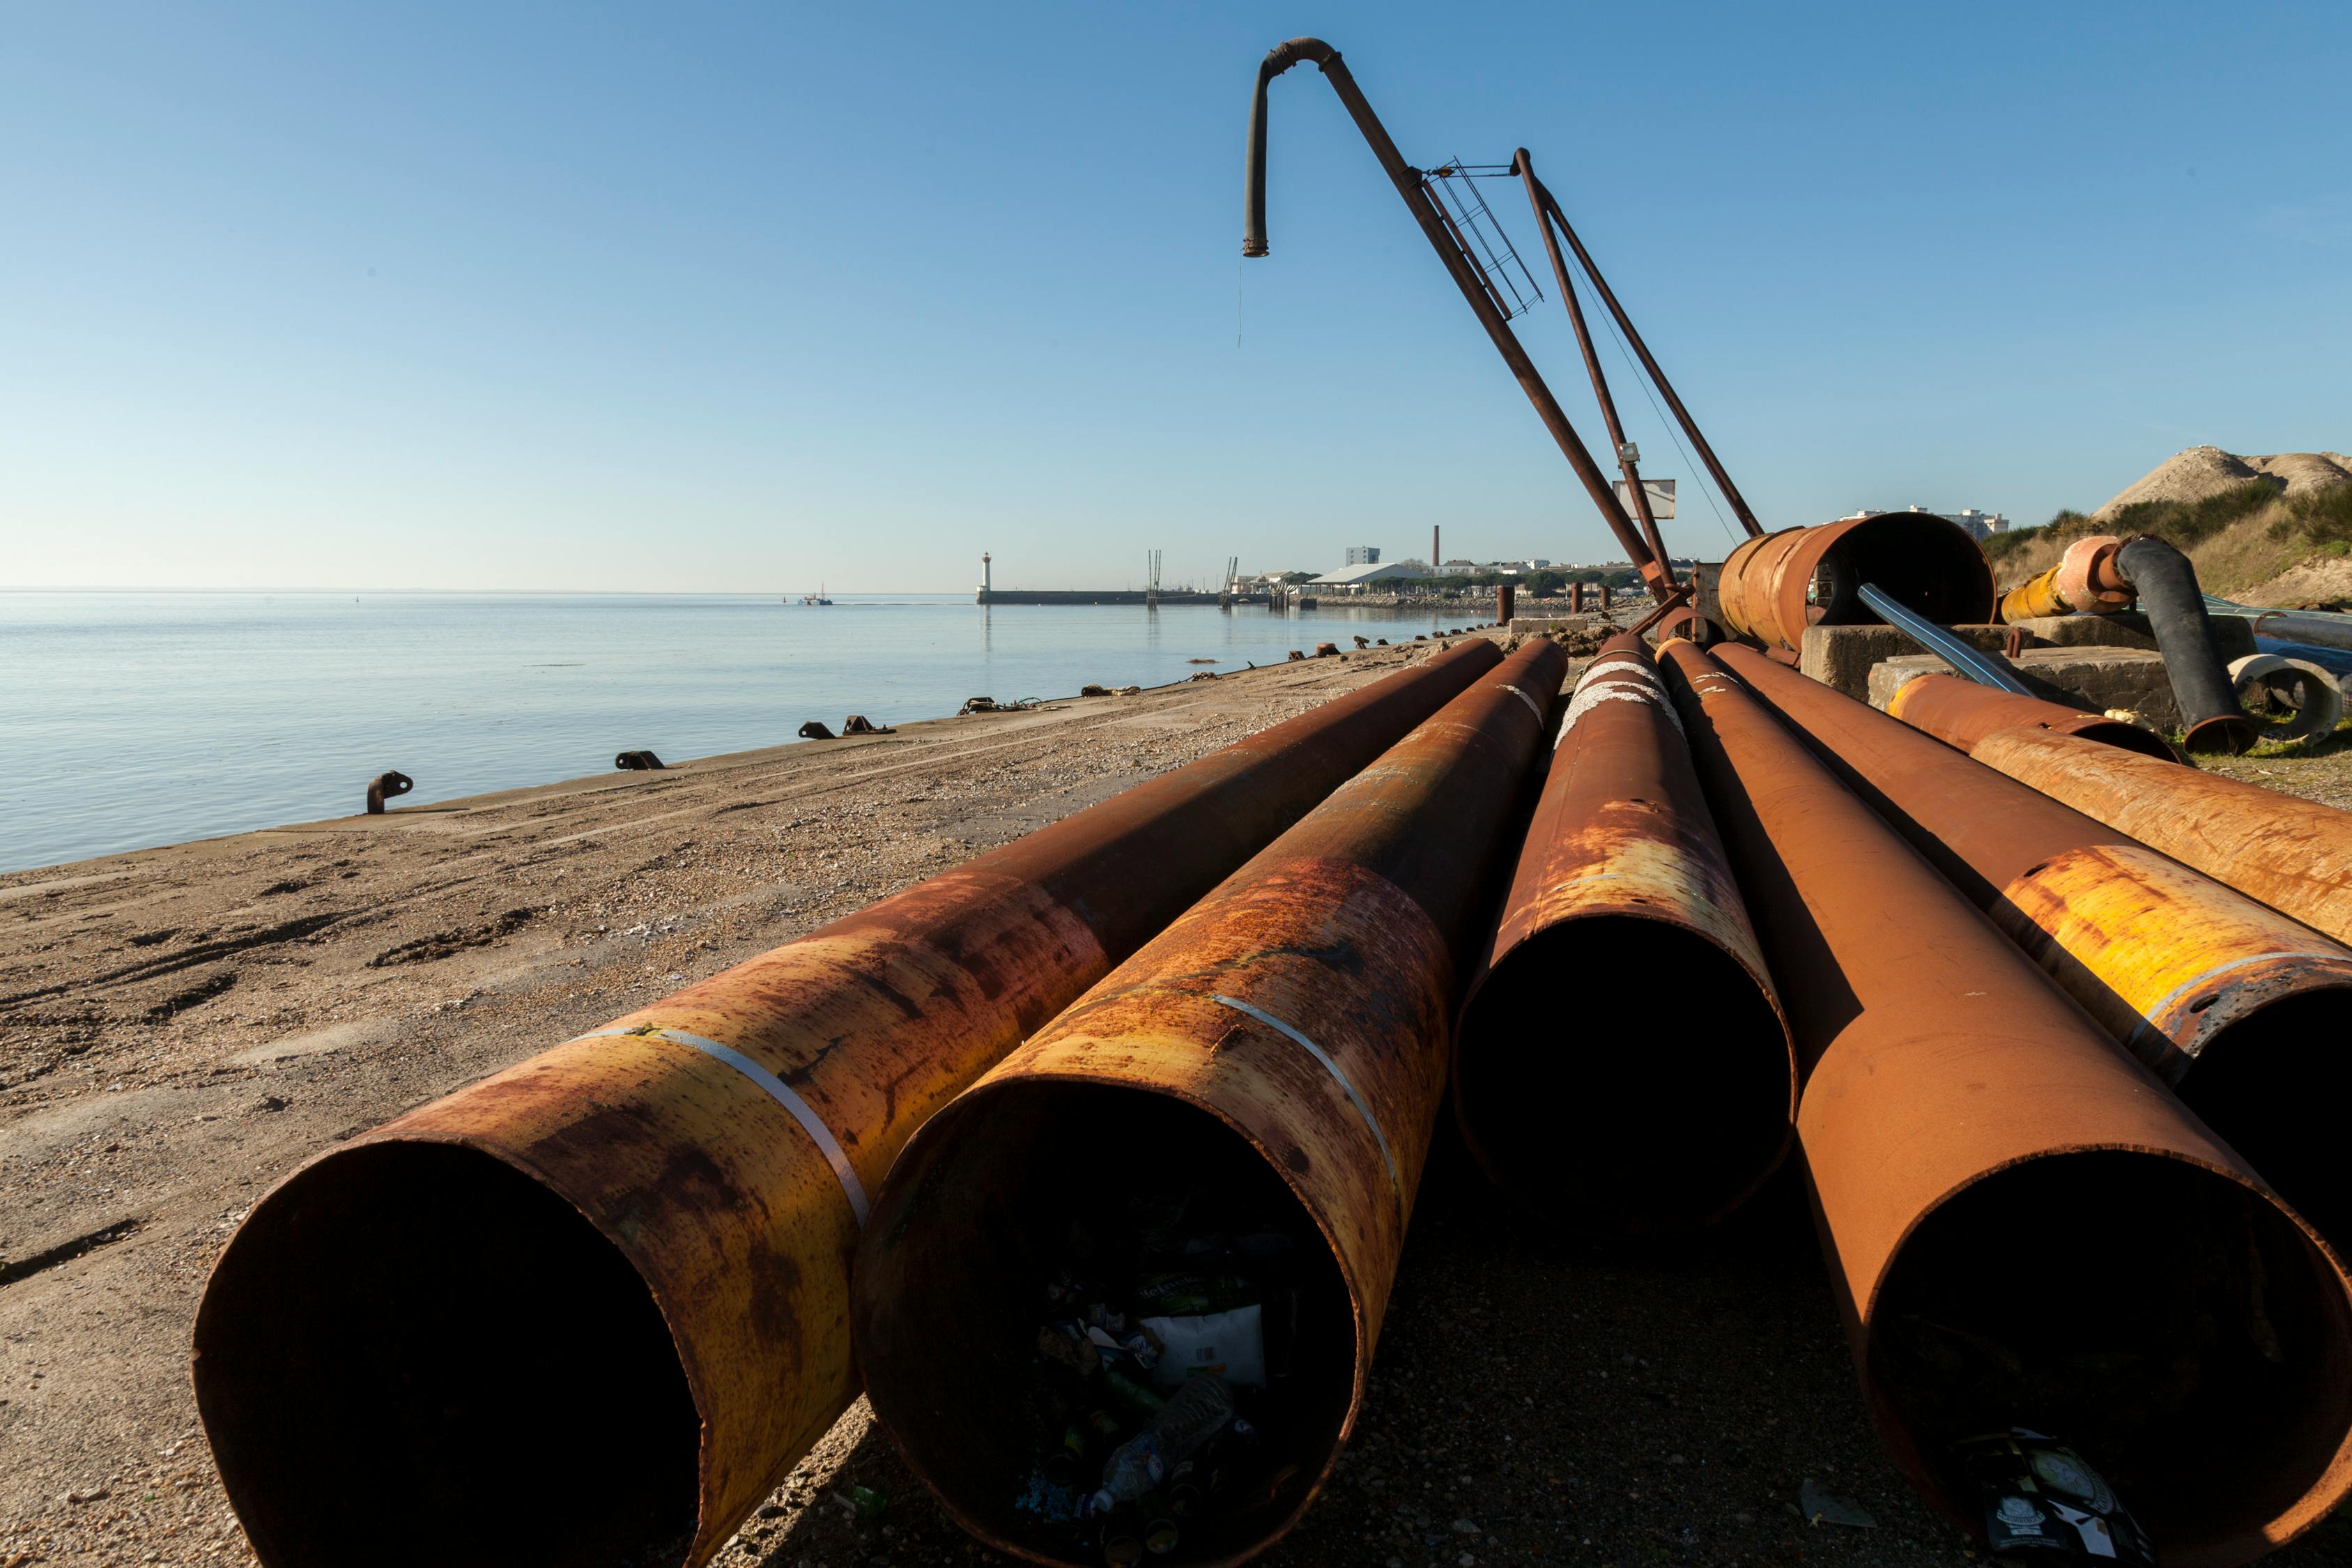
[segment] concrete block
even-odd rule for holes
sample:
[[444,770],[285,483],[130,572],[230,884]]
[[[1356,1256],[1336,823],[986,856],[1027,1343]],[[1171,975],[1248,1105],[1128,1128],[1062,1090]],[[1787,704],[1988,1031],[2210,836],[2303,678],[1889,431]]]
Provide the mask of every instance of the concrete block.
[[[2136,611],[2109,616],[2084,615],[2032,618],[2014,623],[2027,633],[2029,647],[2110,647],[2153,649],[2157,647],[2147,616]],[[2224,663],[2256,651],[2251,624],[2239,616],[2214,616],[2210,620]]]
[[[1882,661],[1922,653],[1917,644],[1897,629],[1883,625],[1809,627],[1802,635],[1799,666],[1801,672],[1857,700],[1867,700],[1871,668]],[[1949,628],[1978,647],[1995,652],[2002,647],[2008,628],[1997,626],[1965,626]]]
[[[2118,647],[2029,647],[2012,662],[2028,683],[2051,700],[2099,711],[2119,709],[2137,711],[2162,730],[2177,730],[2180,723],[2179,708],[2160,655],[2151,649]],[[1868,672],[1865,700],[1884,710],[1902,686],[1921,674],[1952,672],[1945,662],[1932,655],[1914,654],[1884,660]]]

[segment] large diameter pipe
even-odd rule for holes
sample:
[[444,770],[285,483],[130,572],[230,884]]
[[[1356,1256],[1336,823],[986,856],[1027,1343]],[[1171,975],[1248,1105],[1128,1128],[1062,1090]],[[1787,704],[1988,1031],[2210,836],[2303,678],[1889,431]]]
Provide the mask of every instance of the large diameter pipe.
[[1154,780],[564,1044],[310,1161],[267,1195],[232,1237],[207,1286],[195,1325],[194,1390],[227,1493],[268,1568],[417,1563],[673,1565],[705,1562],[855,1396],[846,1321],[848,1260],[871,1194],[914,1129],[1244,859],[1499,660],[1479,638]]
[[[1795,1058],[1753,929],[1697,782],[1677,717],[1642,638],[1623,634],[1607,640],[1576,685],[1489,952],[1474,982],[1454,1039],[1453,1107],[1467,1144],[1488,1174],[1538,1220],[1570,1229],[1633,1236],[1685,1231],[1718,1219],[1751,1194],[1780,1163],[1792,1141],[1797,1087]],[[1661,984],[1676,997],[1673,1049],[1651,1044]]]
[[2322,1520],[2352,1486],[2352,1287],[2324,1246],[2246,1164],[2095,1024],[1704,652],[1677,640],[1662,655],[1703,781],[1761,932],[1808,1077],[1798,1117],[1800,1145],[1830,1268],[1869,1406],[1892,1455],[1929,1500],[1963,1528],[1983,1528],[1977,1491],[1951,1449],[1973,1435],[2022,1426],[2061,1436],[2103,1475],[2151,1534],[2169,1568],[2244,1563]]
[[2191,563],[2177,548],[2158,539],[2143,535],[2124,544],[2116,558],[2117,567],[2137,593],[2148,619],[2183,718],[2185,747],[2189,751],[2242,753],[2259,740],[2259,729],[2243,713],[2224,664]]
[[2275,609],[2243,605],[2208,594],[2203,596],[2209,614],[2231,616],[2247,621],[2254,636],[2340,649],[2352,649],[2352,616],[2337,612]]
[[1939,515],[1908,511],[1865,515],[1811,527],[1785,530],[1744,541],[1725,559],[1717,596],[1725,621],[1735,632],[1766,645],[1799,650],[1807,626],[1874,624],[1880,618],[1862,602],[1860,588],[1873,583],[1902,605],[1939,626],[1984,623],[1994,610],[1992,571],[1979,545],[1965,530]]
[[2352,1177],[2337,1146],[2341,1107],[2352,1099],[2352,1062],[2341,1044],[2352,1032],[2352,950],[1862,703],[1735,644],[1715,656],[2063,989],[2259,1170],[2343,1256],[2352,1257]]
[[2123,543],[2116,535],[2090,535],[2069,543],[2059,563],[2001,597],[1999,617],[2010,625],[2026,619],[2081,613],[2110,614],[2128,606],[2135,595],[2130,584],[2123,577],[2115,559]]
[[2020,729],[1989,734],[1969,749],[1972,757],[2339,941],[2352,942],[2352,813],[2239,780],[2106,747],[2077,736]]
[[1213,1514],[1186,1523],[1171,1563],[1234,1563],[1286,1532],[1319,1489],[1354,1423],[1445,1079],[1444,1042],[1490,888],[1566,662],[1557,645],[1538,638],[1423,725],[1210,895],[922,1129],[893,1168],[857,1258],[852,1321],[871,1400],[910,1466],[963,1526],[997,1549],[1042,1563],[1087,1561],[1071,1538],[1017,1509],[1036,1450],[1025,1424],[1041,1294],[1081,1220],[1103,1256],[1121,1245],[1094,1216],[1133,1199],[1204,1231],[1267,1226],[1295,1245],[1296,1316],[1266,1303],[1271,1377],[1251,1415],[1260,1445]]
[[2168,762],[2178,761],[2178,755],[2162,737],[2137,725],[2030,696],[1996,689],[1950,675],[1924,674],[1903,684],[1889,701],[1888,714],[1966,752],[1991,734],[2020,728],[2069,735]]

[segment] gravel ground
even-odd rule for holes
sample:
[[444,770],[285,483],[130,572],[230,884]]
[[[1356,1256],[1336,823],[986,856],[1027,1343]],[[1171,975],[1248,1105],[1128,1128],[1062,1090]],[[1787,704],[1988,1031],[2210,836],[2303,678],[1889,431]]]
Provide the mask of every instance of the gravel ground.
[[[1023,714],[937,721],[886,737],[795,746],[364,818],[309,825],[0,878],[0,1565],[248,1563],[196,1426],[184,1364],[194,1303],[216,1248],[257,1194],[308,1154],[677,987],[1401,665],[1411,654],[1397,648]],[[1459,1568],[1530,1559],[1600,1563],[1965,1563],[1973,1553],[1893,1472],[1868,1429],[1800,1186],[1790,1173],[1703,1244],[1669,1252],[1620,1251],[1547,1240],[1498,1205],[1442,1127],[1403,1258],[1362,1424],[1328,1492],[1265,1563]],[[721,1554],[722,1563],[865,1568],[988,1560],[928,1502],[858,1405]],[[2283,1568],[2352,1563],[2352,1524],[2339,1519],[2269,1561]],[[1807,1524],[1796,1503],[1806,1479],[1867,1510],[1874,1529]],[[888,1494],[882,1518],[860,1523],[833,1498],[858,1485]],[[2272,761],[2265,783],[2295,789],[2297,763]]]

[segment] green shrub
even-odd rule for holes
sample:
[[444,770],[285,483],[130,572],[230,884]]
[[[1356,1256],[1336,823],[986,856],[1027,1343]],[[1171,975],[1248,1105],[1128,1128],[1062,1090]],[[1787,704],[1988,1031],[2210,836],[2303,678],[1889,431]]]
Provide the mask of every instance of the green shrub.
[[2254,479],[2195,501],[2150,500],[2121,508],[2109,525],[2111,531],[2126,538],[2139,534],[2153,535],[2185,550],[2272,504],[2278,498],[2278,489],[2267,482]]
[[2333,553],[2342,553],[2352,545],[2352,485],[2301,492],[2285,500],[2285,514],[2269,531],[2274,541],[2300,537],[2328,549]]

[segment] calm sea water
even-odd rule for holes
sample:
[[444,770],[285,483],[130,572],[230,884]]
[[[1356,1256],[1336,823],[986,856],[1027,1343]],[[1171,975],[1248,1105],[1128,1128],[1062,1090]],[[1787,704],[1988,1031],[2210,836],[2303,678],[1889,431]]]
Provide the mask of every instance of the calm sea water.
[[616,751],[647,748],[669,761],[786,742],[813,717],[836,729],[850,711],[889,724],[950,714],[968,698],[1071,695],[1083,683],[1156,685],[1184,678],[1201,657],[1231,669],[1349,635],[1406,637],[1464,619],[1339,609],[1277,615],[1261,608],[975,606],[968,596],[842,595],[828,608],[744,596],[0,592],[0,871],[359,811],[367,780],[394,767],[417,781],[404,805],[609,771]]

